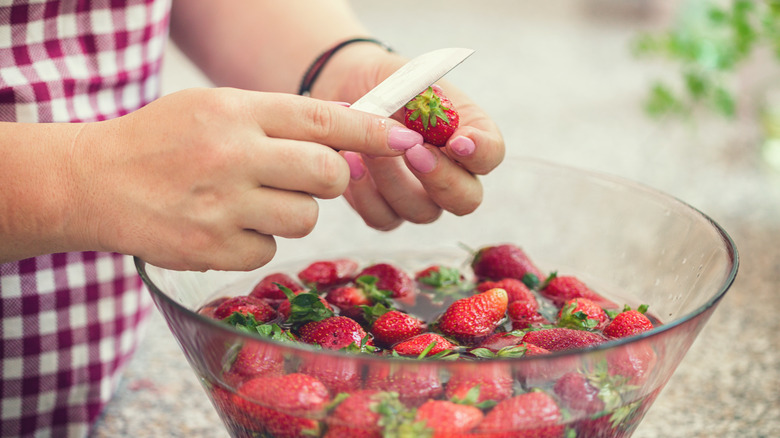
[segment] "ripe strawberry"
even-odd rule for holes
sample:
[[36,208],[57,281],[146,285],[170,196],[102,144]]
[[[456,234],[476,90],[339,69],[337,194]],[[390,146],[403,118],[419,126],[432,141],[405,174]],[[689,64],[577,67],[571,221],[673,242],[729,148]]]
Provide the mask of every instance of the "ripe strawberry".
[[345,360],[340,357],[325,356],[318,354],[306,354],[301,356],[301,362],[297,372],[315,377],[321,381],[328,389],[332,395],[336,395],[342,392],[351,392],[357,390],[362,383],[362,378],[360,365],[351,360]]
[[424,333],[401,342],[394,345],[392,349],[394,352],[402,356],[409,356],[418,357],[428,350],[425,356],[432,356],[448,350],[454,350],[457,346],[445,338],[435,333]]
[[424,325],[422,321],[408,314],[396,310],[392,310],[380,315],[371,326],[370,332],[373,336],[375,341],[379,346],[390,347],[400,342],[404,341],[422,333]]
[[364,290],[355,286],[341,286],[330,290],[325,296],[326,301],[336,306],[340,309],[343,310],[362,305],[371,306],[373,303]]
[[588,415],[593,415],[603,410],[605,406],[603,401],[599,397],[599,388],[591,384],[587,376],[579,372],[572,371],[565,374],[557,380],[553,388],[555,393],[567,409],[583,412]]
[[481,363],[477,366],[471,366],[472,364],[453,369],[452,374],[445,388],[445,397],[453,401],[464,402],[474,405],[489,401],[497,402],[511,397],[513,393],[513,380],[511,368],[507,364],[501,363],[488,364]]
[[407,406],[415,407],[432,398],[438,398],[443,392],[442,383],[438,374],[438,367],[421,362],[416,364],[402,364],[405,366],[397,366],[393,364],[384,364],[380,363],[374,364],[369,368],[364,384],[364,388],[398,393],[400,401]]
[[319,321],[315,321],[307,323],[301,327],[298,333],[301,341],[306,343],[318,345],[325,349],[336,350],[350,346],[352,344],[361,345],[362,340],[368,335],[356,321],[343,316],[333,316]]
[[557,325],[560,327],[565,327],[583,330],[602,330],[609,322],[609,318],[607,314],[601,307],[591,300],[586,298],[575,298],[565,302],[559,311]]
[[608,352],[607,359],[608,373],[612,376],[622,376],[630,385],[641,385],[648,379],[657,362],[657,355],[651,346],[647,342],[624,345]]
[[216,319],[214,316],[214,312],[219,305],[231,297],[219,297],[207,303],[200,308],[197,313],[198,313],[207,317]]
[[422,405],[417,409],[416,420],[425,423],[428,429],[432,430],[432,438],[447,438],[466,433],[470,431],[480,424],[485,415],[482,412],[479,408],[473,406],[455,403],[447,400],[429,400]]
[[438,329],[445,335],[452,337],[463,343],[470,343],[477,342],[492,333],[504,318],[507,310],[507,293],[502,289],[497,288],[458,300],[451,304],[440,317],[437,324]]
[[490,433],[490,437],[510,437],[559,438],[563,436],[564,426],[558,423],[562,422],[563,416],[560,409],[552,397],[543,392],[529,392],[501,401],[487,413],[484,419],[477,428],[475,432]]
[[614,318],[603,330],[604,335],[610,338],[621,338],[638,334],[653,328],[652,322],[641,310],[646,310],[646,307],[641,306],[639,310],[626,310],[618,314]]
[[313,418],[323,413],[327,404],[330,400],[327,388],[316,378],[304,374],[294,373],[289,375],[266,377],[260,377],[249,380],[239,387],[233,398],[235,402],[248,418],[254,419],[266,429],[272,436],[277,437],[319,436],[322,428],[319,421]]
[[249,295],[258,298],[267,300],[276,307],[287,298],[283,291],[278,287],[277,283],[288,288],[294,292],[305,289],[298,282],[288,275],[283,273],[272,273],[263,278],[260,282],[256,284],[252,291]]
[[580,348],[585,348],[605,342],[606,340],[603,336],[597,333],[580,330],[565,328],[551,328],[535,331],[529,331],[523,338],[523,342],[533,344],[552,352]]
[[439,86],[431,86],[408,102],[405,106],[404,117],[406,127],[420,133],[427,143],[437,146],[444,146],[459,124],[459,116],[452,103],[443,93]]
[[480,293],[495,288],[503,288],[507,293],[509,303],[520,301],[528,303],[534,310],[538,308],[538,304],[535,296],[523,282],[514,278],[507,278],[497,281],[484,281],[478,284],[476,288]]
[[414,279],[425,287],[436,289],[444,289],[453,287],[458,288],[465,280],[464,276],[457,269],[439,265],[432,265],[427,268],[417,272],[415,275]]
[[474,272],[477,277],[482,280],[490,280],[497,281],[506,278],[514,278],[532,284],[538,284],[544,277],[541,272],[533,263],[523,250],[516,245],[508,244],[497,245],[485,247],[478,250],[472,260],[471,265]]
[[378,290],[385,291],[390,291],[390,298],[401,298],[413,294],[414,290],[414,283],[411,277],[404,271],[390,264],[384,263],[380,263],[366,267],[356,275],[357,280],[364,276],[373,276],[377,278],[375,285]]
[[615,308],[615,304],[592,290],[583,282],[574,276],[560,276],[553,272],[545,281],[540,291],[543,296],[549,299],[558,307],[562,307],[566,301],[576,298],[586,298],[591,300],[603,308]]
[[346,283],[352,280],[353,275],[357,272],[358,266],[357,262],[349,259],[337,259],[333,260],[318,261],[311,264],[298,273],[298,277],[306,286],[320,290],[326,289],[333,286]]
[[257,322],[262,323],[270,321],[277,317],[277,313],[275,309],[264,300],[250,296],[237,296],[228,299],[221,303],[213,312],[213,317],[221,320],[227,318],[235,312],[245,315],[252,315]]
[[524,334],[521,330],[514,332],[506,332],[496,333],[487,337],[479,343],[478,348],[486,349],[494,353],[504,349],[521,345]]
[[508,304],[507,310],[507,314],[511,321],[513,330],[523,330],[534,327],[537,328],[542,326],[551,324],[551,322],[537,311],[537,307],[532,303],[521,301],[515,301]]
[[235,387],[249,379],[262,376],[275,375],[279,375],[283,371],[284,359],[278,347],[258,342],[247,342],[238,352],[235,359],[228,370],[222,376],[223,381]]
[[326,420],[329,429],[324,438],[382,438],[382,429],[379,423],[382,417],[376,405],[389,395],[384,393],[374,390],[356,390],[334,408]]

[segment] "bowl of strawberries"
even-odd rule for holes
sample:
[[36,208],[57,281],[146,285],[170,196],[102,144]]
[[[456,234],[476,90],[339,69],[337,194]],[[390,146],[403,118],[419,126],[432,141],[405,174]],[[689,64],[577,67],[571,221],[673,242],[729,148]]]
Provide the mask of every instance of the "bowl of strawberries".
[[737,249],[727,233],[704,213],[666,194],[620,178],[531,159],[510,159],[483,180],[485,200],[474,213],[460,217],[446,215],[430,225],[406,224],[388,233],[368,229],[357,215],[344,215],[344,205],[333,204],[338,220],[321,220],[309,237],[279,241],[276,259],[253,272],[183,272],[161,269],[136,258],[137,270],[232,437],[532,436],[537,437],[630,437],[737,276]]

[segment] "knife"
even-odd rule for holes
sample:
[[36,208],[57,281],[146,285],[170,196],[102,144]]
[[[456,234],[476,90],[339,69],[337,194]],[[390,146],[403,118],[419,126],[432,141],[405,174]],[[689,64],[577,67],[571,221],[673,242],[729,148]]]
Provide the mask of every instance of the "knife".
[[464,48],[445,48],[432,51],[418,56],[407,63],[350,106],[351,108],[381,116],[388,117],[394,113],[418,94],[434,83],[472,54],[475,50]]

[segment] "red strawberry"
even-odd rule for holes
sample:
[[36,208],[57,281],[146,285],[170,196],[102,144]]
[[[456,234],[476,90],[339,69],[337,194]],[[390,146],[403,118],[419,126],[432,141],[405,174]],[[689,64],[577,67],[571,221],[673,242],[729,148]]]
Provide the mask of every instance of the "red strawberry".
[[591,300],[586,298],[575,298],[565,302],[559,311],[557,325],[561,327],[590,330],[600,330],[604,328],[609,321],[607,313],[597,304]]
[[629,384],[636,385],[641,385],[648,379],[657,362],[657,356],[655,352],[647,342],[627,344],[609,351],[607,357],[608,373],[612,376],[623,376]]
[[254,419],[259,423],[274,437],[295,437],[312,435],[317,437],[321,430],[320,422],[313,418],[322,415],[327,404],[330,400],[327,388],[316,378],[302,374],[295,373],[282,376],[260,377],[249,380],[239,387],[237,392],[234,396],[234,400],[248,418]]
[[330,303],[338,307],[339,309],[344,310],[357,306],[365,305],[370,306],[373,304],[372,300],[368,297],[364,290],[355,286],[341,286],[331,290],[325,295],[325,299]]
[[298,273],[298,278],[306,285],[320,290],[351,281],[353,276],[357,272],[358,265],[355,261],[348,259],[336,259],[334,260],[320,261],[314,262]]
[[229,370],[223,374],[222,378],[227,383],[233,386],[238,386],[248,379],[262,376],[282,374],[284,359],[278,347],[264,343],[258,342],[247,342],[239,351]]
[[[501,363],[489,364],[484,362],[474,366],[468,365],[463,367],[455,368],[445,388],[445,397],[451,400],[473,404],[478,404],[489,400],[500,401],[511,397],[513,393],[513,379],[510,367],[506,364]],[[476,395],[472,400],[472,394],[476,390]]]
[[650,319],[638,310],[627,310],[618,314],[614,318],[603,330],[604,335],[610,338],[621,338],[638,334],[652,329],[653,325]]
[[523,342],[533,344],[552,352],[573,349],[590,347],[607,341],[602,335],[592,332],[566,328],[550,328],[536,331],[529,331],[523,338]]
[[599,388],[592,385],[587,376],[579,372],[572,371],[565,374],[556,382],[553,389],[555,393],[565,406],[570,409],[583,412],[588,415],[596,414],[604,409],[604,403],[599,397]]
[[499,402],[492,410],[488,412],[481,424],[477,427],[476,432],[489,433],[491,437],[510,437],[559,438],[563,436],[564,426],[560,424],[563,418],[560,409],[552,397],[543,392],[528,392]]
[[298,282],[288,275],[283,273],[274,273],[266,276],[255,286],[249,295],[259,298],[268,300],[272,305],[276,306],[287,298],[283,291],[278,287],[276,283],[280,284],[288,288],[294,292],[305,289]]
[[434,265],[420,271],[415,274],[415,280],[423,285],[423,286],[435,289],[442,289],[452,287],[458,287],[466,280],[459,270],[439,265]]
[[[277,310],[279,314],[285,321],[290,318],[291,312],[292,302],[289,300],[285,300],[280,303]],[[331,312],[333,312],[332,306],[328,303],[324,297],[318,296],[319,301],[322,303],[325,308]],[[297,291],[296,295],[303,292],[304,291]]]
[[408,314],[395,310],[391,310],[378,317],[371,327],[371,332],[376,343],[381,346],[390,347],[399,342],[406,340],[422,333],[424,322]]
[[442,384],[438,374],[438,366],[431,366],[423,362],[416,364],[402,364],[405,366],[397,366],[393,364],[374,364],[370,367],[364,384],[364,388],[398,393],[400,399],[405,405],[413,407],[420,405],[429,399],[439,397],[443,391]]
[[615,304],[592,290],[583,282],[574,276],[558,276],[555,272],[546,279],[540,292],[543,296],[549,299],[558,307],[562,307],[566,301],[576,298],[586,298],[591,300],[601,307],[606,308],[614,308]]
[[437,324],[439,330],[444,334],[465,343],[478,341],[492,333],[504,318],[507,310],[507,293],[502,289],[497,288],[458,300],[451,304],[440,317]]
[[481,410],[477,407],[455,403],[447,400],[429,400],[417,409],[416,420],[424,422],[427,427],[433,431],[432,438],[447,438],[466,433],[470,431],[480,424],[484,416]]
[[326,420],[329,429],[324,438],[382,438],[382,429],[379,423],[382,417],[377,408],[377,404],[382,403],[383,399],[388,397],[388,394],[373,390],[359,390],[352,393],[333,410]]
[[478,346],[478,348],[483,348],[495,353],[503,349],[510,347],[514,347],[523,344],[522,340],[524,336],[524,332],[518,331],[516,332],[508,332],[496,333],[485,338]]
[[[424,333],[401,342],[394,345],[392,350],[402,356],[412,356],[417,357],[421,355],[424,351],[430,347],[430,349],[425,356],[431,356],[449,350],[454,350],[457,346],[438,334],[432,333]],[[431,344],[434,344],[431,348]]]
[[538,308],[538,304],[535,296],[523,282],[514,278],[507,278],[497,281],[484,281],[478,284],[476,288],[480,293],[495,288],[503,288],[507,293],[509,303],[520,301],[528,303],[534,310]]
[[[541,272],[533,263],[523,250],[517,246],[510,244],[503,244],[499,245],[485,247],[477,251],[471,263],[474,272],[477,277],[483,280],[492,280],[497,281],[506,278],[514,278],[520,280],[525,280],[531,283],[537,283],[544,278]],[[526,277],[527,274],[532,274],[534,277]]]
[[214,312],[219,305],[231,297],[220,297],[211,301],[204,305],[199,309],[198,308],[198,313],[207,317],[216,319],[214,316]]
[[431,86],[407,103],[404,110],[404,117],[406,127],[422,134],[425,141],[430,144],[443,147],[459,125],[459,116],[452,103],[443,93],[439,86]]
[[258,323],[262,323],[270,321],[277,317],[277,312],[264,300],[250,296],[237,296],[228,299],[221,303],[213,312],[213,317],[221,320],[227,318],[235,312],[245,315],[252,315]]
[[551,324],[551,322],[537,311],[537,307],[530,303],[523,301],[515,301],[508,304],[507,313],[512,323],[512,330],[524,330],[533,327],[539,327],[543,325]]
[[306,355],[301,357],[301,363],[298,369],[299,373],[306,374],[317,378],[327,387],[333,396],[342,392],[351,392],[358,389],[362,383],[362,377],[359,364],[352,360],[345,360],[345,358],[319,355]]
[[301,327],[298,333],[301,341],[306,343],[319,345],[321,348],[335,350],[347,347],[352,344],[361,345],[362,340],[368,335],[356,321],[343,316],[333,316],[320,321],[315,321],[307,323]]
[[375,285],[378,290],[391,291],[390,298],[401,298],[413,294],[414,290],[414,283],[411,277],[404,271],[392,265],[385,263],[379,263],[367,267],[357,274],[356,277],[358,279],[363,276],[373,276],[377,278]]

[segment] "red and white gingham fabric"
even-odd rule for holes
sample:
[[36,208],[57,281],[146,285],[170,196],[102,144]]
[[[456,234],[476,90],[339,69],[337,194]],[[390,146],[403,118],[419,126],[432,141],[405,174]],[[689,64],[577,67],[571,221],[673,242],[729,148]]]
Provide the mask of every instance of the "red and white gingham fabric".
[[[87,252],[48,255],[0,265],[0,436],[85,436],[115,389],[123,367],[139,341],[145,318],[152,309],[150,298],[142,286],[129,257],[115,254]],[[90,122],[121,116],[146,104],[158,96],[161,61],[168,32],[169,0],[28,0],[0,0],[0,121],[25,122]]]

